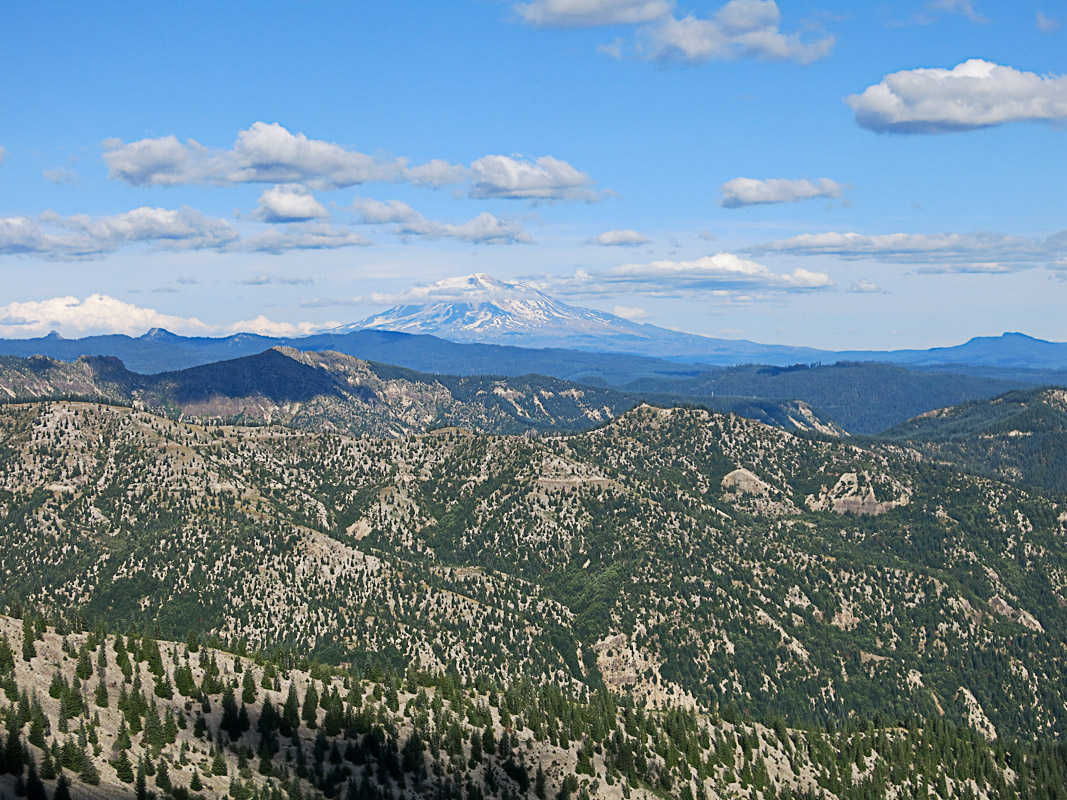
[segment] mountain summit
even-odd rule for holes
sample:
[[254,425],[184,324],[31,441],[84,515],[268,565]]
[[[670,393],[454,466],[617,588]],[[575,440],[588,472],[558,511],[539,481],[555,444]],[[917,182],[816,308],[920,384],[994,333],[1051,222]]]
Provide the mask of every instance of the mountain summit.
[[590,309],[571,306],[556,300],[528,284],[504,282],[482,272],[468,276],[445,279],[412,291],[412,296],[424,298],[425,302],[399,305],[338,330],[343,331],[368,328],[420,334],[431,334],[457,341],[474,341],[501,340],[513,337],[528,341],[531,336],[550,339],[556,345],[575,336],[641,337],[642,329],[653,327],[638,325],[610,314]]
[[416,334],[429,334],[453,341],[634,353],[664,357],[688,357],[719,364],[725,354],[729,354],[728,363],[758,354],[769,361],[794,360],[821,355],[817,350],[756,344],[746,341],[717,339],[700,335],[678,332],[648,324],[638,324],[606,312],[565,304],[526,284],[505,282],[482,273],[447,279],[413,290],[410,296],[424,301],[401,304],[353,324],[334,329],[334,334],[364,329],[388,330]]

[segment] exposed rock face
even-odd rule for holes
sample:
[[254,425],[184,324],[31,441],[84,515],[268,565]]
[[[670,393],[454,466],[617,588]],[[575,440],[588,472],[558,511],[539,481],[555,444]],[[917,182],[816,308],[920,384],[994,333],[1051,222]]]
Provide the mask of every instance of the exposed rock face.
[[820,511],[832,511],[838,514],[848,514],[879,515],[899,506],[906,505],[911,498],[911,491],[894,479],[883,476],[872,477],[869,472],[844,472],[831,490],[825,488],[817,495],[809,495],[806,499],[806,504],[810,509]]
[[725,490],[724,499],[747,511],[771,515],[795,513],[796,508],[791,499],[780,489],[769,484],[747,469],[739,468],[724,476],[721,486]]

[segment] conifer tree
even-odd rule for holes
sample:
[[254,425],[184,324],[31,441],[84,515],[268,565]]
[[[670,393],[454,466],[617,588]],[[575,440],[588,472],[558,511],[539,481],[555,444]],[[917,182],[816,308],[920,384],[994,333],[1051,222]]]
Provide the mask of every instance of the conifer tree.
[[319,696],[314,684],[314,681],[310,681],[305,694],[301,716],[309,730],[317,728],[317,711],[319,700]]

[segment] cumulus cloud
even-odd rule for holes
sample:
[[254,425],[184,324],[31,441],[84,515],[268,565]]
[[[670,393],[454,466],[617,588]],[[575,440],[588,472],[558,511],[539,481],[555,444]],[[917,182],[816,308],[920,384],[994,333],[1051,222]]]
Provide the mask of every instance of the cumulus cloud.
[[384,202],[366,198],[356,198],[352,207],[362,224],[393,224],[392,233],[402,237],[420,237],[432,240],[451,239],[477,244],[505,244],[528,243],[532,241],[519,221],[511,218],[499,218],[489,212],[483,212],[474,218],[463,223],[453,224],[442,223],[429,220],[402,200]]
[[671,11],[674,5],[671,0],[533,0],[535,1],[516,5],[515,9],[527,25],[549,27],[586,27],[606,25],[642,23],[662,17]]
[[242,236],[228,221],[207,216],[187,206],[176,210],[150,207],[141,207],[121,214],[94,218],[84,215],[63,216],[50,211],[33,218],[25,217],[0,218],[0,255],[26,255],[52,260],[82,260],[103,256],[125,246],[141,244],[172,250],[205,250],[279,253],[296,249],[323,249],[372,244],[367,239],[353,232],[324,224],[292,223],[283,231],[271,228]]
[[248,332],[270,335],[303,335],[334,326],[340,323],[276,322],[264,317],[227,324],[208,324],[195,317],[184,317],[166,314],[151,308],[137,306],[103,294],[93,294],[81,299],[72,296],[58,297],[39,301],[13,302],[0,307],[0,336],[28,337],[45,334],[53,330],[69,336],[116,333],[130,335],[139,335],[154,327],[160,327],[180,334],[203,335]]
[[1035,23],[1038,30],[1045,33],[1050,33],[1054,32],[1060,28],[1061,24],[1059,20],[1047,15],[1040,11],[1037,11]]
[[972,272],[976,273],[1005,272],[1026,268],[1051,261],[1067,252],[1067,230],[1041,239],[1034,239],[995,233],[953,233],[919,234],[901,233],[869,235],[852,232],[830,232],[801,235],[748,248],[749,253],[784,253],[794,255],[823,256],[831,255],[850,260],[874,260],[886,262],[919,265],[919,272]]
[[368,198],[360,198],[356,197],[351,208],[357,215],[361,224],[375,224],[402,223],[421,218],[420,214],[408,204],[401,201],[380,201]]
[[593,182],[589,175],[578,170],[566,161],[549,156],[540,157],[535,160],[519,159],[501,155],[489,155],[472,162],[469,172],[470,196],[477,198],[501,198],[531,200],[530,201],[572,199],[591,201],[597,199],[592,187]]
[[825,34],[805,37],[798,33],[784,33],[780,30],[781,14],[775,0],[730,0],[707,19],[690,15],[683,18],[669,16],[647,27],[641,51],[647,59],[693,63],[742,58],[789,61],[807,64],[826,56],[834,45],[834,36]]
[[601,233],[597,236],[592,241],[601,246],[624,246],[631,247],[638,246],[649,243],[651,240],[643,234],[635,230],[627,229],[620,230],[611,230]]
[[593,200],[592,179],[563,160],[548,155],[533,160],[491,155],[474,161],[469,168],[437,158],[421,165],[410,165],[406,159],[371,156],[333,142],[308,138],[304,133],[293,133],[277,123],[258,122],[239,132],[231,150],[210,149],[191,139],[181,142],[173,135],[127,143],[114,139],[106,141],[104,157],[112,179],[136,186],[171,186],[192,184],[231,185],[262,183],[298,185],[314,190],[329,190],[372,182],[403,182],[436,188],[470,181],[471,197],[537,200],[576,199]]
[[94,333],[119,333],[138,335],[153,327],[162,327],[174,331],[199,334],[210,332],[210,327],[195,317],[186,318],[164,314],[150,308],[142,308],[103,294],[92,294],[83,300],[72,296],[58,297],[40,301],[14,302],[0,307],[0,329],[5,335],[30,336],[56,330],[66,334],[83,335]]
[[644,309],[636,307],[630,307],[618,305],[613,308],[613,313],[617,316],[630,320],[638,320],[647,318],[651,315]]
[[113,251],[127,244],[148,243],[175,250],[222,248],[239,238],[236,230],[226,221],[205,216],[199,211],[186,207],[176,210],[147,207],[141,207],[121,214],[93,219],[85,215],[62,216],[52,212],[45,212],[36,218],[20,217],[0,218],[0,254],[33,255],[54,260],[72,260],[96,257]]
[[761,263],[730,253],[722,252],[714,255],[685,261],[661,260],[646,263],[621,265],[610,269],[592,272],[582,270],[571,276],[548,276],[535,285],[551,293],[584,297],[609,296],[622,292],[658,296],[705,295],[727,296],[738,291],[801,292],[832,288],[834,283],[828,274],[799,268],[790,273],[776,273]]
[[328,216],[328,211],[305,187],[298,185],[277,185],[262,192],[255,216],[262,221],[273,223],[302,222]]
[[888,75],[879,83],[868,87],[862,94],[849,96],[846,101],[854,110],[857,123],[874,132],[912,133],[943,133],[969,130],[1022,121],[1061,122],[1067,118],[1067,75],[1040,75],[978,59],[971,59],[949,70],[941,68],[925,68],[901,71]]
[[319,188],[337,188],[373,181],[401,180],[406,164],[402,159],[385,159],[369,155],[336,143],[308,138],[305,134],[291,132],[278,123],[255,122],[249,128],[238,133],[236,142],[230,150],[209,149],[192,139],[182,142],[172,135],[126,143],[116,139],[106,141],[104,157],[109,167],[109,177],[135,186],[168,186],[190,184],[299,183]]
[[838,198],[845,187],[827,178],[821,178],[814,182],[807,180],[770,179],[766,180],[739,177],[726,182],[721,187],[723,198],[720,205],[729,208],[738,208],[750,205],[794,202],[814,198]]

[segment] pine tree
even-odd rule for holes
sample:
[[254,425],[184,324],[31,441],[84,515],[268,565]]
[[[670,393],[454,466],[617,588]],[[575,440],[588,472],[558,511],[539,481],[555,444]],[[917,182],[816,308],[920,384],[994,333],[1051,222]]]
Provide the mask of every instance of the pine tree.
[[23,618],[23,625],[22,634],[23,638],[22,647],[22,657],[25,662],[29,662],[37,655],[35,645],[35,631],[33,625],[28,616]]
[[109,705],[109,698],[104,676],[101,672],[94,694],[94,701],[96,706],[102,708],[107,708]]
[[55,791],[53,796],[53,800],[71,800],[70,787],[69,781],[65,774],[60,774],[57,783]]
[[317,712],[319,701],[319,696],[312,680],[309,684],[305,694],[301,715],[306,725],[309,729],[313,729],[317,728]]
[[219,776],[224,776],[228,774],[227,765],[221,747],[215,749],[214,757],[211,766],[212,774]]
[[38,774],[36,764],[31,756],[28,766],[28,773],[26,781],[26,796],[27,800],[47,800],[47,796],[44,784]]
[[75,673],[78,679],[83,680],[89,679],[92,675],[92,667],[89,655],[89,651],[87,646],[83,645],[80,649],[75,669]]
[[250,669],[245,671],[243,682],[242,702],[247,705],[255,703],[257,695],[257,688],[252,674],[252,670]]
[[291,682],[286,700],[281,717],[280,732],[285,736],[290,736],[299,728],[300,722],[300,710],[298,697],[295,682]]
[[123,749],[120,753],[118,758],[112,764],[120,781],[128,784],[133,783],[135,777],[132,764],[131,764],[127,750]]

